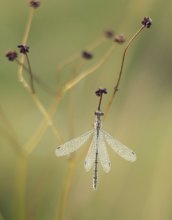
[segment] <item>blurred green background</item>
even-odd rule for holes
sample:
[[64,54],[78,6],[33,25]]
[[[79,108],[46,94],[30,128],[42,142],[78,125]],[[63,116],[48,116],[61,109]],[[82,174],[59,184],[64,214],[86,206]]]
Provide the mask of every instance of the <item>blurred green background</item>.
[[[82,51],[107,29],[114,29],[116,33],[123,33],[128,40],[139,28],[142,18],[148,15],[154,20],[151,29],[145,29],[129,50],[127,55],[123,74],[120,89],[104,124],[104,129],[136,152],[138,160],[132,165],[118,157],[112,150],[108,148],[111,160],[111,172],[107,175],[100,169],[98,190],[92,191],[92,172],[86,173],[84,169],[84,160],[82,149],[75,154],[80,158],[77,162],[73,177],[70,182],[71,186],[66,200],[63,219],[91,220],[95,219],[142,220],[172,220],[171,206],[172,202],[172,175],[171,171],[172,161],[172,93],[171,84],[172,54],[171,45],[172,33],[170,23],[172,16],[172,4],[170,0],[121,1],[107,0],[88,0],[58,1],[41,1],[41,7],[35,11],[28,43],[30,50],[29,54],[33,70],[36,74],[53,88],[57,88],[57,66],[73,54]],[[28,1],[16,0],[18,1],[0,0],[0,23],[1,31],[0,40],[1,44],[0,49],[0,89],[0,130],[0,219],[8,220],[13,219],[53,220],[58,219],[58,213],[61,202],[61,197],[68,168],[68,161],[64,158],[57,158],[54,153],[56,147],[59,143],[49,127],[46,131],[38,145],[26,161],[16,154],[15,148],[19,145],[23,147],[31,137],[41,121],[42,117],[32,100],[30,95],[19,82],[17,72],[18,68],[15,63],[9,63],[3,54],[9,49],[15,49],[22,40],[29,12]],[[58,106],[54,120],[55,125],[59,128],[65,141],[78,136],[92,128],[98,100],[94,93],[98,87],[106,87],[111,95],[120,68],[123,46],[118,46],[106,64],[82,81],[63,98]],[[36,87],[37,94],[47,110],[54,97],[48,95],[38,87]],[[111,43],[110,41],[99,49],[93,51],[96,63]],[[75,65],[69,65],[62,73],[62,82],[71,77]],[[104,109],[110,96],[106,95],[103,101],[102,110]],[[10,135],[16,138],[19,143],[14,142]]]

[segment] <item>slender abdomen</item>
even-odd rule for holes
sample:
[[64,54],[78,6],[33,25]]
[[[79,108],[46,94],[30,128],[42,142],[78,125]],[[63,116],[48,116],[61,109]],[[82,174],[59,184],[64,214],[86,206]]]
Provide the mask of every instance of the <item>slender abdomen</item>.
[[95,162],[94,170],[93,183],[93,189],[96,189],[97,188],[98,174],[98,147],[96,151]]

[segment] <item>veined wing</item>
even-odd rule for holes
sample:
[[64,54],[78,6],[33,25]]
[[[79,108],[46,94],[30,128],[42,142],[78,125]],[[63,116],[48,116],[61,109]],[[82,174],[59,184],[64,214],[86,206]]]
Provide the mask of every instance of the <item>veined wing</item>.
[[87,172],[91,169],[94,163],[96,154],[96,133],[94,133],[93,138],[88,151],[85,161],[85,168]]
[[118,141],[114,139],[111,135],[106,132],[107,131],[102,130],[102,132],[104,136],[106,141],[117,154],[123,158],[131,162],[134,162],[136,159],[136,154],[130,149]]
[[75,151],[81,147],[89,138],[94,131],[94,129],[92,130],[87,132],[82,135],[67,142],[57,147],[55,152],[57,156],[62,156],[67,155]]
[[99,155],[100,161],[104,171],[107,173],[110,171],[110,161],[108,153],[106,147],[103,135],[104,133],[103,134],[101,129],[100,131],[99,136]]

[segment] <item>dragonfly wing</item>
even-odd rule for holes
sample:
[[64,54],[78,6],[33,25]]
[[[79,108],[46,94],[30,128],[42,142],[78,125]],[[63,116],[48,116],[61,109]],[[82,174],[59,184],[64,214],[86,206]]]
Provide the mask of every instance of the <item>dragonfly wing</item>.
[[85,160],[85,168],[87,172],[90,170],[94,163],[96,154],[96,135],[95,132],[90,146]]
[[100,161],[104,171],[107,173],[110,171],[110,161],[108,153],[106,147],[103,135],[103,134],[100,130],[99,149],[99,155]]
[[77,138],[75,138],[57,147],[55,152],[57,156],[62,156],[67,155],[75,151],[81,147],[89,138],[94,131],[95,130],[91,130],[91,131],[85,133]]
[[104,130],[102,131],[106,141],[117,154],[123,158],[131,162],[134,162],[136,159],[136,154],[130,149],[118,141],[116,140],[109,134],[105,131]]

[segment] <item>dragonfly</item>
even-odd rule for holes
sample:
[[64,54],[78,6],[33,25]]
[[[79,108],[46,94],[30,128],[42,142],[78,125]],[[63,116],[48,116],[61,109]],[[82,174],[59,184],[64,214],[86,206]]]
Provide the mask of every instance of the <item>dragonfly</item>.
[[108,153],[106,148],[106,144],[110,146],[119,156],[128,161],[133,162],[136,160],[136,155],[133,150],[132,150],[114,138],[102,128],[102,117],[104,114],[100,109],[101,102],[102,98],[102,95],[107,93],[105,89],[98,89],[96,94],[101,97],[100,98],[98,109],[95,113],[95,117],[94,128],[78,137],[71,140],[57,147],[55,152],[57,156],[63,156],[68,155],[76,151],[77,150],[87,142],[90,138],[92,135],[92,139],[85,161],[85,168],[87,172],[90,171],[93,166],[94,166],[93,184],[93,189],[97,189],[98,177],[98,164],[100,160],[100,162],[104,171],[107,173],[111,170],[111,165]]

